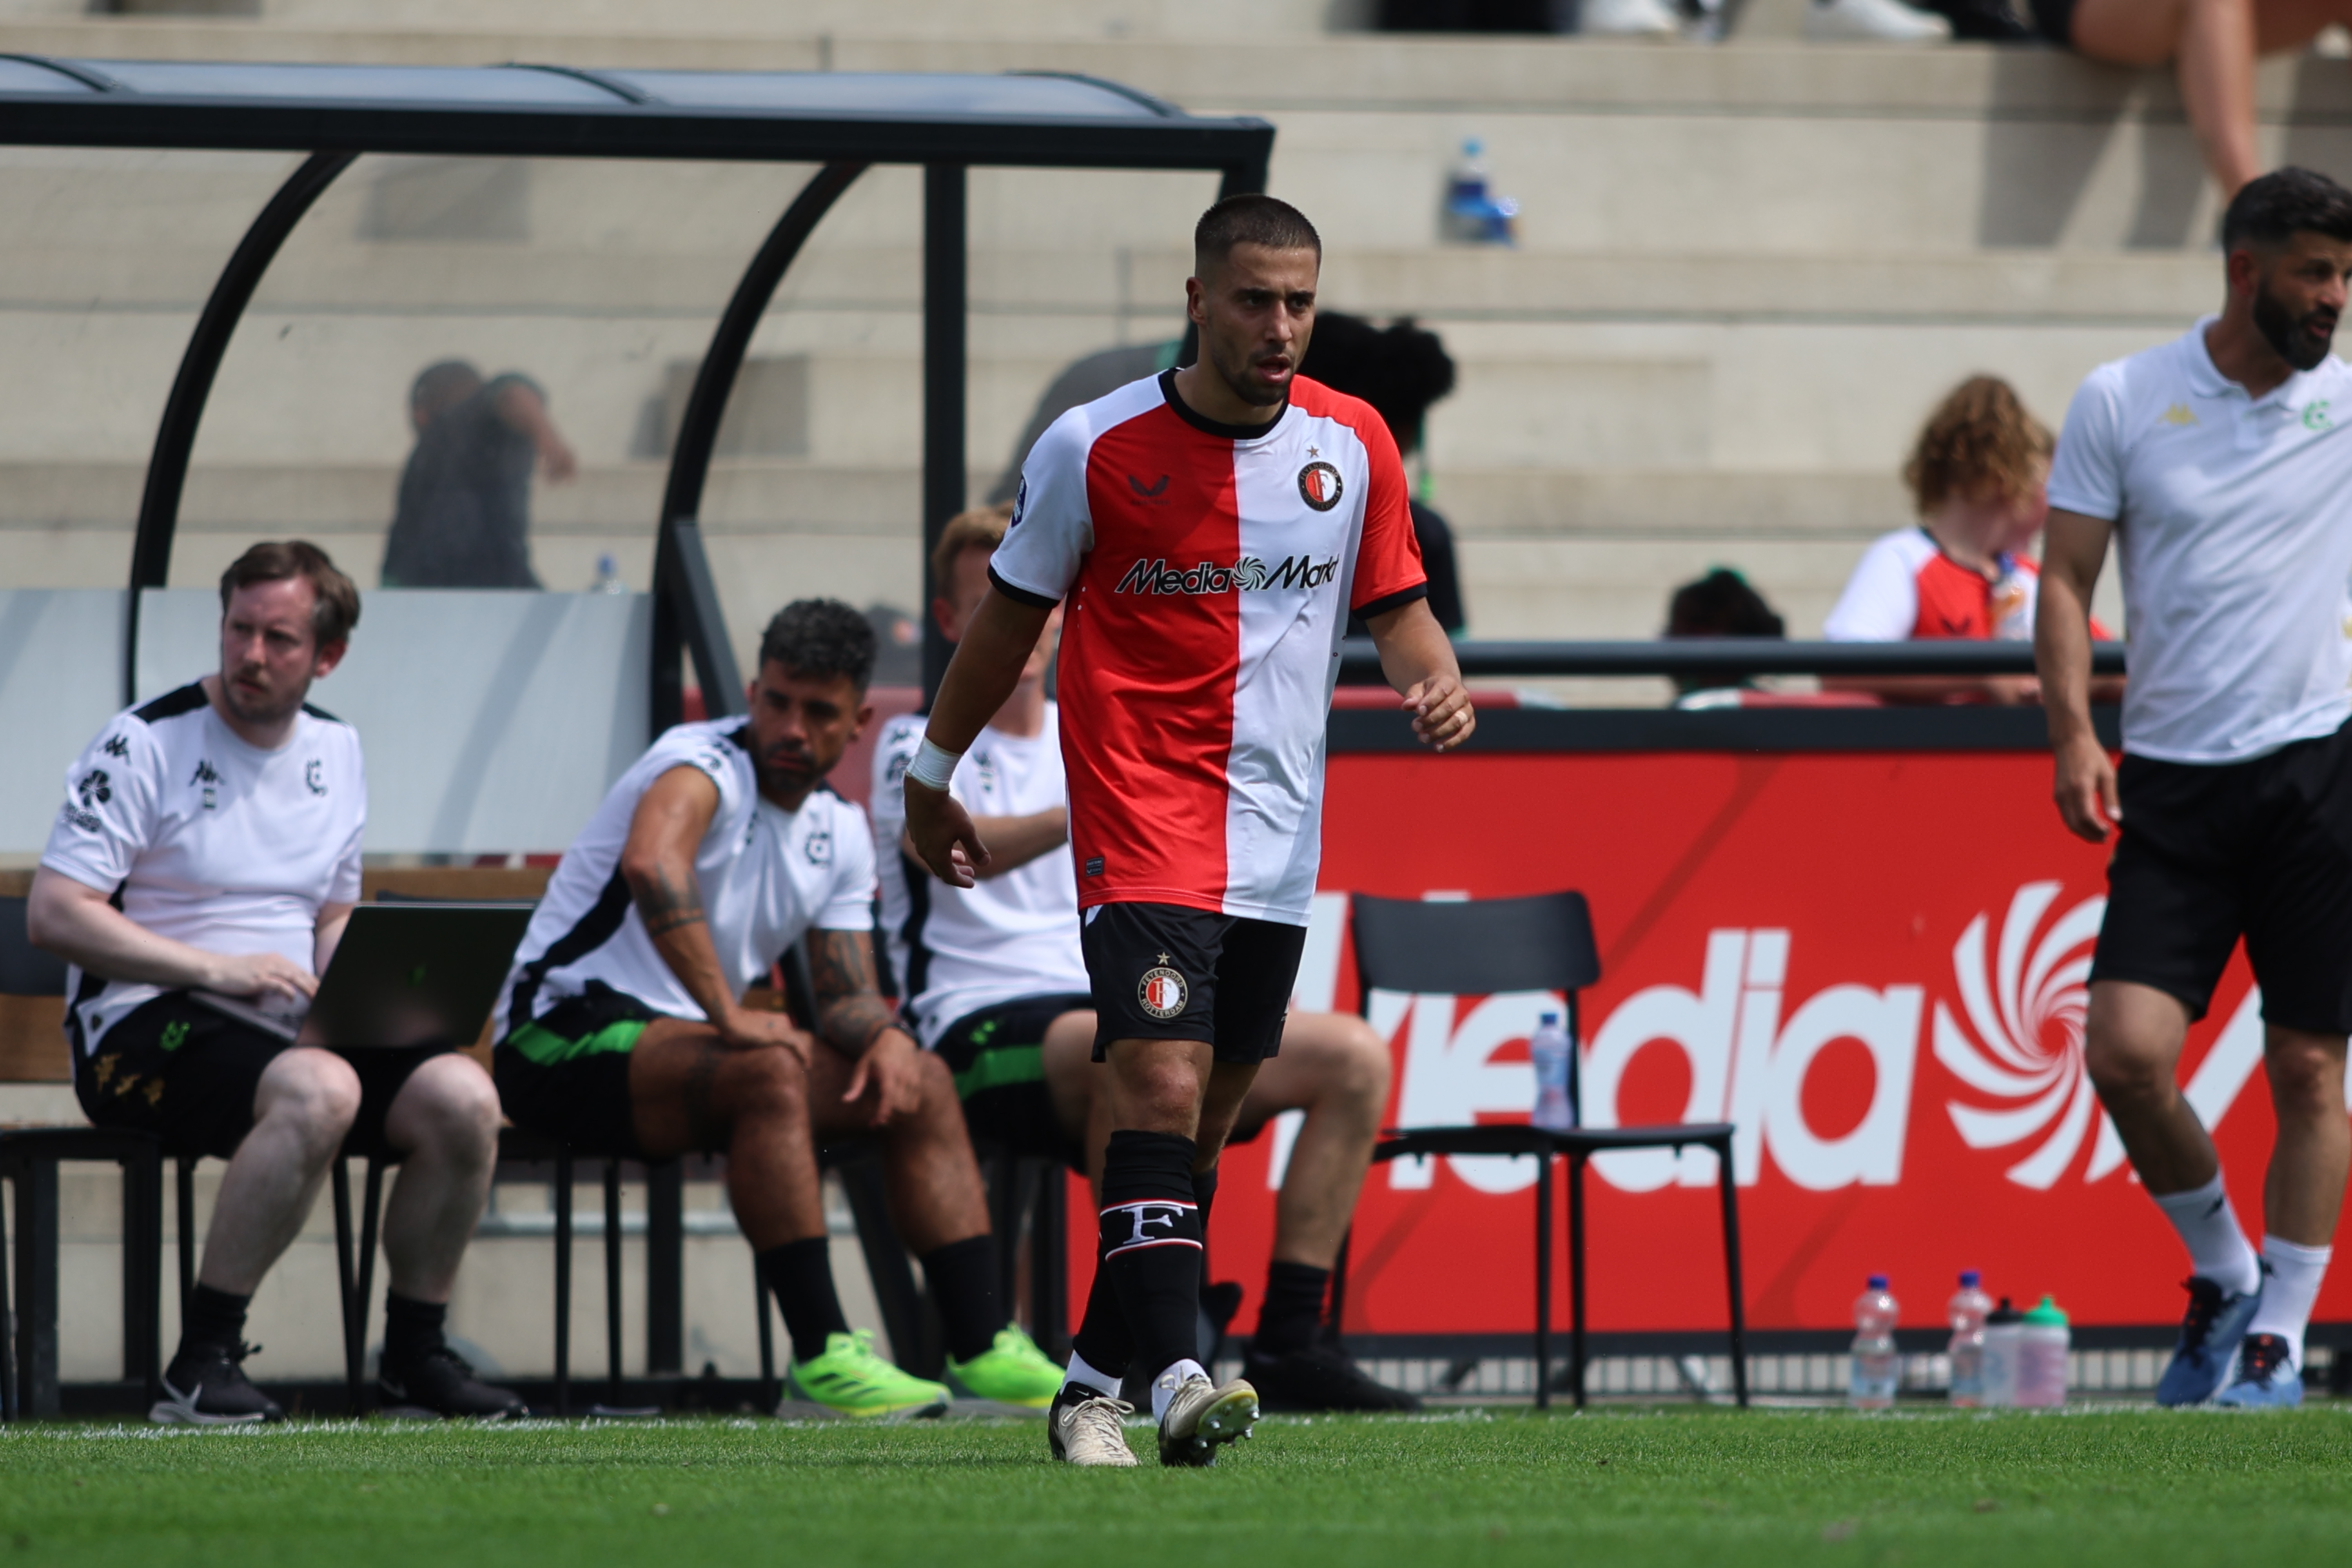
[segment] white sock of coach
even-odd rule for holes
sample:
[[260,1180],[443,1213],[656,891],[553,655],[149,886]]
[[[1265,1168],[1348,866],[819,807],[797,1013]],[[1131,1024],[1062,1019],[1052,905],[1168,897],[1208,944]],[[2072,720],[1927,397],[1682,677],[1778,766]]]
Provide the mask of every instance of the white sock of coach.
[[2302,1246],[2265,1234],[2261,1255],[2272,1271],[2247,1333],[2273,1333],[2287,1341],[2292,1350],[2291,1370],[2299,1373],[2303,1366],[2304,1335],[2332,1254],[2332,1247]]
[[2211,1280],[2231,1294],[2252,1292],[2262,1283],[2258,1257],[2245,1237],[2225,1192],[2222,1175],[2219,1172],[2210,1182],[2192,1190],[2154,1196],[2190,1253],[2193,1274]]

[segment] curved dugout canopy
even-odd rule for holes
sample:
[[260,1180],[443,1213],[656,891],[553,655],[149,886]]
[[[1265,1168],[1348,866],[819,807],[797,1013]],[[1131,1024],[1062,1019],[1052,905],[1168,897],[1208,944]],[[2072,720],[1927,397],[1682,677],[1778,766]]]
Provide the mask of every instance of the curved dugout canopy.
[[[1058,74],[954,75],[611,70],[527,64],[477,68],[89,60],[0,55],[0,145],[272,151],[309,154],[257,216],[217,279],[185,350],[150,458],[132,552],[124,667],[126,701],[136,664],[139,591],[164,585],[190,456],[212,383],[241,315],[284,240],[321,193],[362,153],[701,160],[823,163],[749,261],[702,359],[677,437],[656,527],[651,716],[656,731],[681,717],[683,648],[711,713],[740,711],[743,684],[726,634],[697,521],[721,415],[756,326],[802,246],[839,196],[873,163],[920,164],[925,169],[923,474],[925,549],[965,500],[966,170],[972,165],[1218,171],[1223,195],[1263,189],[1275,131],[1258,119],[1198,117],[1118,83]],[[948,652],[935,627],[926,625],[925,686],[934,686]]]

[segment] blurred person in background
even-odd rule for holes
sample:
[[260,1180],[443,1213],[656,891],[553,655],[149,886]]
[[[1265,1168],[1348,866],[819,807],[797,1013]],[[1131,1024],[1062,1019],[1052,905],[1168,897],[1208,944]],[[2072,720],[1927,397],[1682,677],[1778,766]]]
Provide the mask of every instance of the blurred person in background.
[[[1703,576],[1675,590],[1670,599],[1668,623],[1661,637],[1669,639],[1785,638],[1785,621],[1738,572],[1718,565]],[[1738,706],[1740,691],[1753,687],[1753,679],[1728,679],[1718,676],[1685,671],[1673,674],[1678,709]]]
[[2263,170],[2256,131],[2255,66],[2258,57],[2304,48],[2330,25],[2352,23],[2352,0],[2030,0],[2037,28],[2046,38],[2094,60],[2131,67],[2174,66],[2181,97],[2208,168],[2225,202]]
[[[1318,312],[1316,331],[1300,372],[1343,394],[1363,399],[1381,415],[1403,458],[1411,458],[1421,447],[1427,411],[1454,388],[1456,369],[1437,335],[1402,317],[1383,329],[1362,318],[1328,310]],[[1460,637],[1466,626],[1450,524],[1434,510],[1416,498],[1409,502],[1414,531],[1428,578],[1430,611],[1449,636]],[[1351,616],[1347,636],[1370,635],[1360,617]]]
[[577,460],[549,416],[546,394],[530,378],[509,371],[486,382],[473,364],[452,359],[427,367],[412,384],[409,412],[418,437],[403,474],[380,576],[383,587],[538,589],[542,585],[531,568],[528,541],[530,487],[534,466],[552,483],[567,482],[576,475]]
[[[2039,565],[2025,552],[2041,531],[2047,511],[2045,487],[2055,438],[2000,378],[1977,374],[1949,392],[1925,424],[1903,472],[1921,521],[1881,537],[1865,552],[1823,626],[1827,640],[1864,642],[1949,639],[2032,642]],[[2031,675],[1979,677],[1858,677],[1824,679],[1825,689],[1868,691],[1895,701],[2023,703],[2039,701],[2039,686]]]

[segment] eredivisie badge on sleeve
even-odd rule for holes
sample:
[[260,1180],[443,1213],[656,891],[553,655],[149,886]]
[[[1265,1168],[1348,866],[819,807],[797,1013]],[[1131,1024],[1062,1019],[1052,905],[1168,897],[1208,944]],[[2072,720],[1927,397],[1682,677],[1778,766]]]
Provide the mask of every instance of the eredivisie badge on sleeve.
[[1139,1003],[1148,1015],[1160,1020],[1173,1019],[1184,1011],[1189,994],[1186,982],[1181,973],[1167,964],[1168,954],[1160,952],[1159,964],[1144,972],[1139,985]]

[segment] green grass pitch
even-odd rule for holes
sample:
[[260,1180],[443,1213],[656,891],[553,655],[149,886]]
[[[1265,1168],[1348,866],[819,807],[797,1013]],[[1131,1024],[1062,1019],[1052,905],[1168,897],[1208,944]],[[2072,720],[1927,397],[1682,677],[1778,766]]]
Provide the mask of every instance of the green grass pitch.
[[937,1424],[882,1428],[722,1420],[498,1427],[320,1424],[222,1434],[91,1426],[17,1426],[0,1435],[0,1566],[183,1563],[425,1568],[551,1563],[769,1564],[1276,1564],[1355,1568],[1388,1563],[1979,1563],[2010,1567],[2341,1562],[2352,1544],[2352,1409],[2251,1415],[2134,1410],[2005,1415],[1628,1410],[1579,1415],[1470,1412],[1415,1419],[1272,1419],[1212,1471],[1169,1471],[1150,1461],[1148,1431],[1130,1433],[1148,1462],[1135,1472],[1079,1472],[1047,1463],[1037,1425]]

